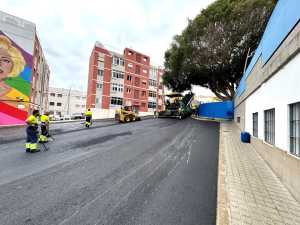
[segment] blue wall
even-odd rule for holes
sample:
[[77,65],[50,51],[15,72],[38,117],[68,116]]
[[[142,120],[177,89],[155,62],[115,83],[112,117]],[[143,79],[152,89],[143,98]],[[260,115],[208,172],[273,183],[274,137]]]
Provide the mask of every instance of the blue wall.
[[241,80],[236,92],[237,96],[240,96],[245,90],[245,84],[246,78],[248,77],[260,56],[262,57],[263,64],[266,64],[271,57],[281,44],[288,35],[289,33],[299,21],[300,17],[300,0],[279,0],[268,22],[268,24],[258,47],[257,48],[254,55]]
[[234,106],[232,101],[225,101],[223,102],[219,102],[200,104],[200,105],[197,110],[197,114],[200,116],[212,118],[229,119],[233,119],[233,114]]

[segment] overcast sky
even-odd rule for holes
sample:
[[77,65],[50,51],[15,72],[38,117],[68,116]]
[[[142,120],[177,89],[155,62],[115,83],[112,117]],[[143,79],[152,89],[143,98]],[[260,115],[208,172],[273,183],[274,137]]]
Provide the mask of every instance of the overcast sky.
[[[39,38],[45,55],[51,70],[50,86],[77,89],[86,91],[87,85],[88,65],[89,57],[95,41],[99,41],[111,50],[121,53],[126,46],[146,54],[150,56],[152,65],[159,66],[163,66],[164,60],[164,52],[169,46],[174,35],[179,34],[186,27],[188,18],[193,19],[204,8],[215,0],[121,0],[117,1],[97,0],[74,1],[70,0],[1,0],[1,10],[8,13],[30,21],[36,24]],[[202,91],[203,95],[210,92]]]

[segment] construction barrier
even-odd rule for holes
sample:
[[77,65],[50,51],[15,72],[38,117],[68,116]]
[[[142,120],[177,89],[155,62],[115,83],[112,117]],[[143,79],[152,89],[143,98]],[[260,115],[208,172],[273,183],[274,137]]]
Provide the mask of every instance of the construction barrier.
[[197,110],[197,115],[201,117],[203,117],[215,119],[223,119],[232,120],[234,116],[234,105],[232,101],[225,101],[223,102],[216,102],[200,104]]

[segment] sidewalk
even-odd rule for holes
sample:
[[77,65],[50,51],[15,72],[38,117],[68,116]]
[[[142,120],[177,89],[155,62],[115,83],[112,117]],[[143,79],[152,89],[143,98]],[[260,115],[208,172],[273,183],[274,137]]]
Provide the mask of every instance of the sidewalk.
[[220,139],[218,197],[218,212],[217,225],[224,225],[228,224],[235,225],[295,225],[300,224],[300,205],[285,187],[257,152],[251,144],[241,143],[239,130],[233,123],[229,122],[220,123]]

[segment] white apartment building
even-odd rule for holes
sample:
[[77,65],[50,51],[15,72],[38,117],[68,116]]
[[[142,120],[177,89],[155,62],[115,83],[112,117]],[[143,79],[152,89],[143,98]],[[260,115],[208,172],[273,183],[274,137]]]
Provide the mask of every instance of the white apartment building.
[[86,109],[86,93],[78,90],[67,89],[50,87],[48,96],[49,100],[49,110],[50,114],[55,115],[57,115],[61,117],[68,115],[72,115],[76,113],[84,113]]

